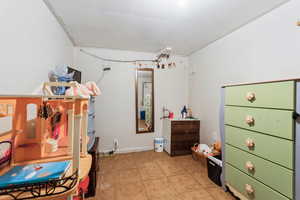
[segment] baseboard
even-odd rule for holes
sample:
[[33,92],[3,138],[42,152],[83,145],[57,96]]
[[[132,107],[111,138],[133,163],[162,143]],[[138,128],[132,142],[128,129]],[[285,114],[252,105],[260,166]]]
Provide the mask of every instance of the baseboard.
[[[120,149],[115,152],[117,154],[127,153],[138,152],[153,150],[154,148],[153,146],[149,146],[147,147],[140,147],[126,148]],[[113,150],[109,149],[111,150],[105,150],[101,151],[101,153],[105,153],[105,154],[110,152]]]

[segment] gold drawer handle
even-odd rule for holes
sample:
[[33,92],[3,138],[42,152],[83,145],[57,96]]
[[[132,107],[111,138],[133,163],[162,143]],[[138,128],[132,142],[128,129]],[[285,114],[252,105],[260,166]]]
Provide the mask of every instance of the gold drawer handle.
[[254,123],[255,121],[253,116],[248,115],[247,117],[246,115],[245,121],[249,126],[254,125]]
[[249,184],[245,184],[245,189],[248,195],[249,194],[250,195],[254,193],[255,191],[251,185]]
[[251,102],[255,101],[256,97],[255,98],[255,93],[253,92],[248,92],[246,95],[246,99],[250,102]]
[[254,165],[251,161],[247,161],[249,162],[246,162],[246,169],[250,170],[248,171],[253,171],[254,169]]
[[248,138],[246,141],[246,146],[249,148],[253,148],[255,145],[254,141],[253,140],[253,139]]

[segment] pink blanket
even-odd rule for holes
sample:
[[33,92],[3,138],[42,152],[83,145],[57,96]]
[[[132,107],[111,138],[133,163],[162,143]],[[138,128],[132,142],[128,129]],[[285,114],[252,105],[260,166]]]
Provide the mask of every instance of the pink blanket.
[[67,90],[66,93],[67,96],[81,96],[79,97],[89,98],[91,96],[99,96],[101,93],[100,89],[98,87],[95,82],[88,82],[84,84],[79,84],[78,82],[74,82],[76,83],[76,87],[72,87]]

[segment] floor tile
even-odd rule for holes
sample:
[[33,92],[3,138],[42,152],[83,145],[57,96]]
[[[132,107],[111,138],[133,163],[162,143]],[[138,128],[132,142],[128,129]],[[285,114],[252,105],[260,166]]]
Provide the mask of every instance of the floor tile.
[[115,155],[110,157],[105,157],[100,159],[100,170],[99,181],[97,187],[97,197],[93,198],[89,198],[86,200],[235,200],[230,194],[225,192],[208,178],[206,166],[197,161],[193,160],[191,155],[171,157],[166,152],[158,153],[151,151],[147,151],[145,152],[141,152]]
[[169,198],[171,197],[176,198],[176,191],[170,185],[166,177],[162,179],[146,181],[144,183],[146,189],[147,195],[150,199],[161,198]]
[[153,180],[160,179],[164,177],[165,177],[165,175],[162,170],[159,166],[158,163],[154,162],[149,162],[151,163],[146,163],[140,166],[139,168],[140,174],[142,178],[142,180],[146,181],[147,180]]
[[[96,194],[98,199],[105,200],[116,200],[116,192],[114,187],[108,187],[104,189],[98,189],[97,194]],[[88,198],[91,200],[92,200],[92,198]]]
[[226,192],[220,188],[208,188],[207,190],[210,195],[216,200],[235,200],[235,198],[227,192]]
[[182,200],[216,200],[218,199],[213,199],[208,192],[202,189],[195,191],[187,192],[180,194],[179,193],[179,198]]
[[182,168],[187,172],[191,174],[203,171],[204,169],[200,163],[191,159],[187,160],[186,160],[183,162],[177,161]]
[[122,185],[120,185],[117,187],[116,196],[116,200],[148,200],[146,193],[145,188],[142,182],[137,182],[135,183],[130,183]]
[[100,159],[100,168],[99,173],[101,174],[105,174],[110,173],[114,171],[115,161],[115,159],[110,157],[108,158],[104,158]]
[[177,162],[173,161],[164,160],[160,160],[156,162],[158,162],[158,164],[166,176],[171,176],[180,174],[184,174],[187,173]]
[[117,159],[116,159],[114,163],[113,169],[116,171],[126,170],[131,169],[136,169],[137,167],[136,162],[133,157],[122,157]]
[[201,189],[201,185],[190,175],[188,174],[184,174],[186,175],[180,175],[172,176],[168,177],[169,184],[175,189],[176,193],[180,194],[185,192],[196,191]]
[[140,173],[138,169],[130,169],[128,170],[123,170],[116,172],[117,176],[116,174],[116,181],[121,185],[129,183],[133,183],[141,181],[141,178]]
[[109,173],[105,174],[101,174],[99,175],[99,179],[97,187],[102,190],[104,190],[112,187],[116,185],[117,177],[118,176],[114,173]]
[[207,174],[200,172],[192,174],[195,180],[204,188],[213,188],[218,187],[217,185],[208,178]]

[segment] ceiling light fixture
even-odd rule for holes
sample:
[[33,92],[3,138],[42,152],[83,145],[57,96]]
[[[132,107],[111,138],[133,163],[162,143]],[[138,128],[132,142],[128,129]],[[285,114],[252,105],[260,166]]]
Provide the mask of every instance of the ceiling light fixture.
[[163,49],[162,49],[157,56],[157,69],[161,69],[170,68],[176,67],[176,63],[173,61],[172,60],[171,55],[172,49],[171,47],[167,47]]

